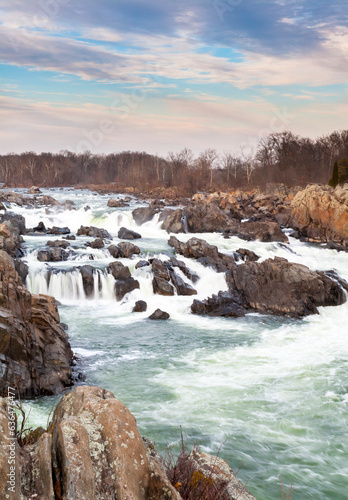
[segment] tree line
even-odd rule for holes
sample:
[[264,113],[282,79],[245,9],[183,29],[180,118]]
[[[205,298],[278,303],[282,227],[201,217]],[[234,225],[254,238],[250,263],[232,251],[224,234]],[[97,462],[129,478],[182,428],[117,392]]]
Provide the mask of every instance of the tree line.
[[175,187],[188,194],[203,190],[223,190],[241,188],[265,187],[267,183],[280,182],[288,186],[304,186],[310,183],[328,183],[333,174],[333,164],[348,157],[348,130],[342,130],[314,139],[304,138],[287,131],[273,134],[261,139],[255,149],[240,148],[238,152],[226,151],[219,155],[215,149],[207,149],[196,156],[188,148],[178,152],[169,152],[166,158],[144,152],[125,151],[111,154],[92,154],[89,150],[79,154],[66,150],[56,154],[50,153],[37,154],[31,151],[19,154],[11,153],[0,156],[0,180],[5,186],[20,187],[35,185],[44,187],[94,184],[95,185],[115,183],[118,188],[132,186],[138,189],[147,190],[159,187]]

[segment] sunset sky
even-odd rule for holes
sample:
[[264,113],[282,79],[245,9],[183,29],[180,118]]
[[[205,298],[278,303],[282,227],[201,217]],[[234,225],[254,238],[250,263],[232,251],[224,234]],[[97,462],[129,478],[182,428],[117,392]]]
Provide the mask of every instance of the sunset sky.
[[196,153],[212,146],[220,152],[254,146],[262,135],[285,130],[313,138],[348,126],[348,0],[161,0],[39,0],[0,0],[0,116],[1,122],[0,153],[29,151],[57,151],[67,149],[78,152],[88,149],[95,153],[128,150],[139,150],[162,154],[188,147]]

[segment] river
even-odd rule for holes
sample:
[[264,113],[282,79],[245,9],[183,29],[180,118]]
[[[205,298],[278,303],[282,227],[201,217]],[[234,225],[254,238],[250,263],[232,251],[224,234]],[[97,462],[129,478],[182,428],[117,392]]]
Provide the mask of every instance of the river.
[[[156,256],[165,260],[174,253],[167,243],[169,235],[161,229],[157,217],[142,226],[136,226],[131,213],[134,208],[145,205],[134,198],[126,208],[106,208],[109,196],[76,189],[51,189],[42,191],[60,201],[73,200],[77,210],[61,210],[54,207],[30,208],[13,205],[10,210],[24,215],[28,229],[43,221],[46,227],[68,226],[74,235],[81,225],[91,225],[108,229],[116,245],[118,229],[122,226],[141,232],[142,238],[134,242],[141,248],[141,255],[122,260],[140,283],[140,289],[129,293],[120,303],[115,300],[112,281],[103,271],[112,259],[106,249],[81,248],[82,244],[94,238],[79,237],[71,243],[77,255],[74,260],[49,265],[37,261],[37,249],[55,236],[25,236],[26,260],[30,270],[26,286],[34,293],[50,293],[60,301],[59,310],[62,322],[67,323],[71,345],[86,376],[86,383],[107,388],[126,404],[136,417],[141,433],[154,440],[162,453],[169,443],[175,446],[180,441],[180,425],[189,445],[196,443],[205,451],[217,453],[226,460],[253,494],[260,500],[281,499],[280,481],[286,486],[293,482],[293,500],[347,500],[348,448],[347,431],[348,411],[348,303],[338,307],[320,308],[320,314],[300,320],[255,314],[236,319],[199,317],[189,313],[193,297],[153,295],[150,268],[134,269],[138,260]],[[289,244],[246,242],[234,237],[225,240],[219,233],[195,235],[218,246],[219,250],[229,254],[241,247],[253,250],[263,259],[278,256],[303,264],[314,270],[335,269],[340,276],[348,280],[348,254],[300,242],[290,237]],[[179,257],[202,278],[194,285],[201,300],[227,287],[224,275],[202,266],[197,261]],[[31,425],[45,425],[51,408],[59,398],[45,397],[24,404],[30,411]],[[92,299],[85,299],[80,274],[71,268],[85,264],[93,265],[97,269],[95,294]],[[146,318],[158,307],[171,314],[168,321],[151,321]],[[147,313],[131,313],[135,302],[141,298],[148,303]],[[56,269],[47,285],[47,267]],[[177,237],[184,242],[194,235],[181,234]]]

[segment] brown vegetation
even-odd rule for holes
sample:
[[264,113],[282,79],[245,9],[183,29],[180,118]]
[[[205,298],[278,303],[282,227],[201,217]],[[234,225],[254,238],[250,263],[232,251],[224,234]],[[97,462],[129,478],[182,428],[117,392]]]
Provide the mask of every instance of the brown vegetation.
[[185,149],[178,153],[169,152],[167,159],[142,152],[133,152],[127,151],[105,155],[95,155],[88,151],[79,154],[69,151],[61,151],[57,154],[28,152],[17,154],[12,153],[0,156],[0,180],[7,186],[28,186],[35,185],[48,187],[86,184],[105,185],[109,191],[111,182],[115,191],[132,185],[137,191],[167,190],[175,195],[191,194],[201,190],[227,190],[242,187],[262,187],[271,182],[281,182],[289,186],[297,185],[302,186],[312,182],[327,183],[330,179],[334,162],[348,157],[348,129],[315,139],[302,138],[290,132],[273,133],[259,142],[255,153],[249,153],[242,149],[239,155],[227,151],[220,155],[213,149],[207,149],[195,158],[191,150]]

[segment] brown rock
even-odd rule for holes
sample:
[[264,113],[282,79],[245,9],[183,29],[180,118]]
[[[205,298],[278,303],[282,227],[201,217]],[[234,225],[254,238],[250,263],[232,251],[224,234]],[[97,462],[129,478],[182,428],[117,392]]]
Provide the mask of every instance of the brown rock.
[[121,242],[117,245],[120,251],[121,257],[129,258],[130,257],[135,254],[137,255],[140,254],[140,248],[133,244],[129,242]]

